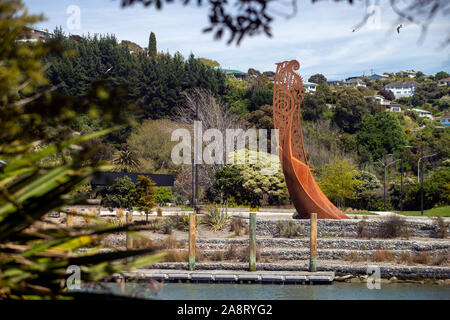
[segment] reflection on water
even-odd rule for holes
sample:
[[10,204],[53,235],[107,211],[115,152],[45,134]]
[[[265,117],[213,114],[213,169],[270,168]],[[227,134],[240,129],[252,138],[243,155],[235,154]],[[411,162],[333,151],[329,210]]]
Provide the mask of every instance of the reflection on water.
[[112,283],[104,284],[106,288],[117,294],[123,293],[130,296],[142,296],[160,299],[179,300],[177,299],[196,300],[317,300],[325,300],[329,299],[336,300],[392,299],[425,300],[429,299],[450,300],[450,286],[426,285],[397,283],[391,284],[382,284],[380,290],[369,290],[365,284],[341,283],[337,283],[330,285],[293,285],[229,284],[187,283],[165,283],[160,289],[159,293],[155,294],[149,287],[136,283],[126,283],[124,290],[120,290],[118,284]]

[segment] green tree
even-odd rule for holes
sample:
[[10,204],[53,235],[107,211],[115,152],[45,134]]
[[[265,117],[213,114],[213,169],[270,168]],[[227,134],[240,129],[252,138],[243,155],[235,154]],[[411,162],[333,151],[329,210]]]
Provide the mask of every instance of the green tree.
[[[213,186],[214,190],[208,194],[214,195],[214,192],[222,192],[225,199],[232,198],[239,204],[251,205],[253,207],[264,205],[278,205],[286,203],[289,197],[282,170],[277,156],[245,149],[241,149],[233,153],[233,157],[237,155],[237,158],[259,160],[254,163],[247,161],[243,164],[237,163],[225,166],[216,172]],[[276,169],[276,172],[268,171],[266,172],[269,168]]]
[[359,129],[356,134],[356,140],[360,148],[360,152],[369,152],[375,160],[380,159],[385,155],[399,151],[406,143],[406,135],[400,122],[396,114],[389,112],[379,112],[374,115],[370,115],[363,119]]
[[137,190],[136,186],[133,182],[127,175],[122,178],[115,179],[113,183],[107,187],[104,192],[104,196],[102,200],[102,205],[112,208],[125,208],[131,210],[137,203],[140,198],[140,195]]
[[333,118],[336,124],[346,132],[351,133],[355,133],[359,125],[362,120],[368,113],[367,104],[362,93],[358,90],[353,88],[347,88],[338,93],[336,106],[335,111]]
[[120,171],[127,172],[135,172],[139,170],[140,166],[140,162],[135,152],[132,151],[127,148],[125,148],[117,153],[113,160],[116,169]]
[[326,110],[328,110],[325,98],[323,94],[319,93],[311,94],[313,93],[306,93],[303,100],[301,109],[302,117],[305,120],[312,121],[316,121],[323,117]]
[[172,202],[173,196],[172,191],[167,187],[156,187],[157,191],[155,195],[155,202],[159,204],[163,204],[167,203]]
[[152,31],[149,37],[148,54],[149,56],[154,58],[155,57],[157,56],[157,46],[156,37],[154,33]]
[[322,74],[313,74],[308,80],[308,82],[310,82],[318,84],[322,84],[327,82],[327,78]]
[[209,58],[205,58],[201,57],[203,58],[199,58],[199,61],[203,63],[205,65],[212,68],[220,67],[220,63],[214,60],[208,59]]
[[144,211],[146,215],[146,219],[148,220],[148,214],[150,214],[151,210],[155,205],[155,197],[156,193],[155,182],[154,183],[150,177],[139,175],[137,183],[137,190],[136,190],[138,198],[137,202],[137,206],[139,210]]
[[438,81],[442,79],[450,77],[450,74],[446,73],[448,72],[441,71],[439,72],[437,72],[435,76],[435,80]]
[[355,165],[351,164],[349,159],[336,159],[333,162],[325,166],[320,175],[319,182],[321,189],[331,201],[335,202],[339,206],[345,206],[345,199],[355,199],[356,197],[355,191],[357,186],[361,184],[360,180],[356,179],[358,172]]

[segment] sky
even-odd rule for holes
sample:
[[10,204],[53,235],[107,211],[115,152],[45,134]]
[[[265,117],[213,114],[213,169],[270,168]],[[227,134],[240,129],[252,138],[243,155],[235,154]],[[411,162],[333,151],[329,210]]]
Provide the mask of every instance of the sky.
[[[307,80],[311,74],[322,73],[330,80],[341,80],[350,76],[369,75],[373,73],[394,72],[407,69],[413,69],[430,75],[442,70],[450,73],[450,46],[440,49],[440,45],[450,30],[450,20],[442,15],[437,17],[430,26],[425,40],[419,44],[420,28],[415,25],[404,25],[398,34],[395,29],[396,16],[386,0],[382,0],[375,23],[370,23],[357,31],[351,32],[362,19],[367,9],[363,3],[350,5],[345,2],[324,1],[312,4],[310,0],[298,0],[298,13],[292,18],[288,19],[276,12],[286,12],[289,8],[279,5],[271,8],[269,12],[275,13],[275,21],[272,26],[273,37],[268,37],[263,34],[244,39],[241,45],[226,45],[227,38],[218,41],[214,40],[211,33],[202,33],[202,29],[208,26],[208,11],[206,6],[198,7],[194,4],[186,6],[177,3],[166,5],[159,11],[152,7],[146,8],[139,4],[123,9],[120,5],[120,0],[23,0],[30,13],[43,13],[47,20],[36,25],[36,28],[52,30],[59,25],[68,34],[86,35],[91,34],[113,34],[120,40],[128,40],[147,48],[150,31],[156,34],[158,51],[168,52],[172,54],[178,51],[186,57],[192,53],[197,57],[204,57],[218,61],[222,68],[246,71],[251,67],[261,71],[275,71],[275,63],[296,58],[301,66],[298,72]],[[67,10],[74,5],[80,9],[79,28],[70,24],[72,14]]]

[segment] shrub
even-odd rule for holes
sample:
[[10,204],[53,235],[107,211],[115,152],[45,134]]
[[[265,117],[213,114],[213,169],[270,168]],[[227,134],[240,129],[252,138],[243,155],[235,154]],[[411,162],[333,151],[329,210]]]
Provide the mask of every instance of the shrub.
[[302,226],[292,221],[287,221],[289,222],[283,221],[279,221],[278,220],[277,225],[280,231],[280,236],[282,237],[291,238],[300,237],[304,231]]
[[372,236],[372,235],[370,231],[367,227],[367,221],[366,217],[363,217],[361,221],[358,222],[358,226],[357,233],[358,238],[366,238],[370,239]]
[[155,232],[161,230],[162,224],[160,220],[153,220],[151,221],[150,222],[148,227],[149,229],[150,230]]
[[123,221],[124,215],[125,217],[124,210],[120,208],[121,209],[117,209],[116,212],[116,216],[122,224]]
[[[189,230],[189,214],[186,214],[180,217],[182,217],[182,222],[181,222],[183,231],[184,230]],[[196,225],[196,227],[198,227],[202,221],[200,216],[196,215],[195,221]]]
[[391,261],[395,261],[395,257],[392,251],[386,250],[376,250],[373,254],[373,261],[376,262]]
[[206,213],[205,216],[204,223],[210,226],[215,230],[220,230],[228,223],[230,218],[224,210],[219,208],[215,206],[209,208]]
[[234,232],[235,236],[240,236],[241,234],[241,229],[245,229],[246,227],[246,225],[241,218],[237,217],[233,217],[230,226],[230,231]]
[[224,259],[224,251],[220,250],[216,250],[218,251],[214,251],[213,253],[210,257],[211,260],[214,261],[223,261]]
[[402,252],[397,260],[398,263],[408,264],[412,263],[412,258],[410,254],[405,252],[403,252],[403,254]]
[[234,260],[237,256],[237,251],[235,246],[234,245],[230,245],[224,253],[224,258],[227,260]]
[[446,252],[439,252],[438,254],[434,256],[431,262],[431,265],[441,266],[442,265],[446,265],[448,262],[448,253]]
[[445,222],[443,218],[439,216],[435,218],[436,228],[436,237],[439,238],[446,238],[448,231],[447,233],[448,224],[446,223]]
[[[249,262],[250,249],[249,246],[244,246],[246,247],[242,247],[237,251],[237,255],[236,258],[241,262]],[[257,246],[256,251],[256,261],[260,261],[261,260],[261,256],[259,248]]]
[[417,253],[412,256],[412,261],[415,263],[423,264],[427,264],[430,262],[431,258],[428,252],[419,252],[421,253]]
[[174,227],[174,223],[173,219],[170,218],[172,217],[166,217],[163,221],[161,225],[161,231],[165,234],[171,234],[175,226]]
[[157,215],[158,217],[162,217],[162,208],[158,206],[156,209]]
[[354,262],[363,261],[364,259],[359,256],[358,253],[354,252],[350,252],[352,253],[346,254],[343,256],[343,260]]
[[409,238],[409,232],[405,223],[405,220],[397,215],[389,215],[383,219],[379,226],[378,233],[379,238],[389,238],[404,237]]
[[189,255],[188,251],[186,250],[180,251],[182,250],[170,249],[172,250],[168,250],[165,262],[184,262],[188,261]]

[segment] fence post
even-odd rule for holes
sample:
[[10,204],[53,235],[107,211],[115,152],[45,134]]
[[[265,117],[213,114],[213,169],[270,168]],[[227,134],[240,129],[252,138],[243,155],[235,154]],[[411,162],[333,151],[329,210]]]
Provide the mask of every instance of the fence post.
[[195,270],[195,255],[196,245],[195,241],[196,227],[196,214],[194,211],[193,213],[189,213],[189,270],[191,271]]
[[317,268],[317,214],[315,213],[311,213],[310,220],[310,268],[310,272],[316,272]]
[[[129,232],[126,232],[126,248],[129,249],[133,249],[133,239]],[[127,224],[131,224],[133,221],[132,212],[127,211],[126,216],[126,222]]]
[[250,216],[249,237],[249,271],[256,271],[256,212],[250,212]]
[[72,228],[73,226],[73,215],[69,214],[66,213],[66,224],[67,228]]

